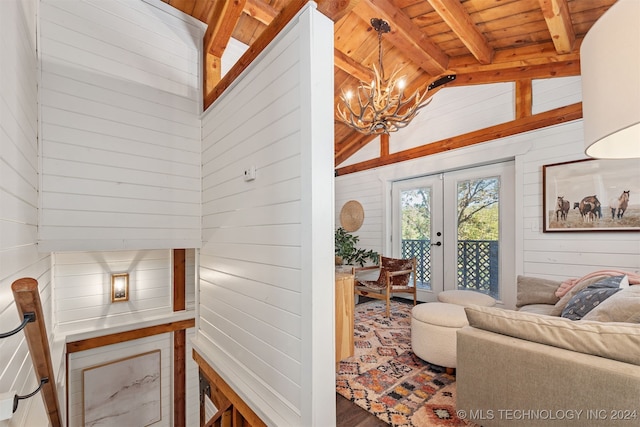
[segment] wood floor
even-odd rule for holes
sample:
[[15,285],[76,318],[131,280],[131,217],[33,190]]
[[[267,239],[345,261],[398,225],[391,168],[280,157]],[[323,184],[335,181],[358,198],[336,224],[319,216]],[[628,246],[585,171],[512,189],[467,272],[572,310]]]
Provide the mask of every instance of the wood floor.
[[387,424],[372,414],[361,408],[354,403],[340,395],[336,393],[336,427],[368,427],[389,426]]

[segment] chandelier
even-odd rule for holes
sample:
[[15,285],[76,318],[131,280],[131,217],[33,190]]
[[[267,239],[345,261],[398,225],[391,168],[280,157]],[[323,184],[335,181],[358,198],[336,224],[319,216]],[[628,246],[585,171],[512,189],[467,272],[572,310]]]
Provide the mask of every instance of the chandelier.
[[385,78],[383,64],[382,41],[382,34],[390,32],[390,25],[382,19],[372,17],[371,25],[378,34],[378,51],[379,55],[378,66],[372,65],[373,80],[369,83],[360,82],[355,95],[351,91],[345,92],[343,89],[340,98],[342,106],[338,102],[337,109],[337,118],[351,128],[368,135],[389,134],[407,126],[420,110],[430,102],[427,96],[429,90],[455,79],[455,75],[445,76],[430,84],[424,92],[417,91],[412,95],[405,98],[404,91],[405,84],[404,76],[398,77],[399,70],[397,66],[389,78]]

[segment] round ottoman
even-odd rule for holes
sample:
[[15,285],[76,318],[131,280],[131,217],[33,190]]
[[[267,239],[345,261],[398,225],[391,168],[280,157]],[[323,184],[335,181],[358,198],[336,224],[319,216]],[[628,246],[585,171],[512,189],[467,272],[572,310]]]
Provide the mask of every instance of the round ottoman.
[[496,304],[496,300],[490,296],[476,291],[468,290],[449,290],[438,293],[438,299],[440,302],[454,304],[464,306],[475,305],[491,307]]
[[456,357],[456,331],[468,324],[464,306],[460,305],[438,302],[418,304],[412,308],[411,335],[412,350],[420,358],[430,363],[448,368],[456,368],[457,364]]

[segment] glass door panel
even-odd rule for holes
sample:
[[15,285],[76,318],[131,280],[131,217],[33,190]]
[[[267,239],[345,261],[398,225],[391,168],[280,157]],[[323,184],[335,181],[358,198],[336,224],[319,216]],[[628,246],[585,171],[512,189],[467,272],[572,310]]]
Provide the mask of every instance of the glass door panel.
[[[423,301],[435,301],[439,292],[449,289],[468,289],[485,293],[500,301],[505,298],[502,282],[514,275],[514,182],[513,161],[396,182],[392,183],[392,256],[406,258],[416,256],[417,262],[418,300]],[[513,299],[515,291],[509,287],[509,300]]]
[[394,200],[393,229],[398,231],[399,239],[392,238],[393,248],[393,256],[405,258],[416,257],[417,263],[417,281],[418,299],[425,301],[435,300],[438,292],[442,291],[442,215],[441,203],[442,193],[442,181],[439,177],[428,177],[394,183],[392,192]]
[[[449,235],[453,241],[447,242],[445,250],[445,289],[466,289],[481,292],[491,296],[498,300],[503,299],[501,283],[503,277],[511,277],[514,263],[513,256],[514,247],[513,224],[513,162],[509,162],[446,173],[444,182],[445,212],[449,206],[449,213],[445,215],[445,230],[450,230]],[[512,215],[503,215],[509,211]]]
[[457,288],[475,290],[489,295],[495,298],[499,298],[499,216],[500,194],[500,177],[486,177],[477,179],[458,181],[457,186],[457,261]]

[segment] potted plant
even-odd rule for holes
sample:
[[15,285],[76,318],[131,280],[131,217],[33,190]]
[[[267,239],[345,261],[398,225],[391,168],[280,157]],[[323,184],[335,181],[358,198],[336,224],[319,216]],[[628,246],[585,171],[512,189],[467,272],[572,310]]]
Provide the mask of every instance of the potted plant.
[[371,249],[366,251],[363,249],[357,248],[356,244],[358,243],[359,237],[349,233],[341,227],[335,231],[335,249],[336,265],[341,265],[343,264],[364,266],[367,260],[371,260],[374,264],[378,264],[379,254]]

